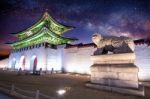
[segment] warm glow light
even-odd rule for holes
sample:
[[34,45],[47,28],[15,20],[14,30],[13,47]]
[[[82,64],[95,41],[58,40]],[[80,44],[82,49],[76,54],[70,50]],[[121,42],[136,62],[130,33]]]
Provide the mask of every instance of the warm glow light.
[[66,93],[66,90],[62,89],[61,89],[57,91],[57,94],[62,95]]

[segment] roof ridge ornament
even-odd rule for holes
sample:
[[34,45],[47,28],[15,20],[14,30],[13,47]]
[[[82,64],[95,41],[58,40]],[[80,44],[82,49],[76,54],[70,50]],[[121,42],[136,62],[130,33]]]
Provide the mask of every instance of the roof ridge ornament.
[[44,14],[44,18],[47,20],[49,16],[48,12],[46,11]]

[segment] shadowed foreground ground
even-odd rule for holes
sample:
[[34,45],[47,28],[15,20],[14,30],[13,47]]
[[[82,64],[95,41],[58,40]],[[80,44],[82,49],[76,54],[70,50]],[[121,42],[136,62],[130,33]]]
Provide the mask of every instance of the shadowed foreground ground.
[[[146,87],[145,90],[146,97],[142,97],[127,95],[120,94],[113,92],[103,91],[87,88],[83,85],[85,85],[85,82],[89,81],[89,77],[85,76],[81,76],[62,74],[42,75],[42,76],[25,75],[17,76],[16,73],[12,72],[4,71],[0,70],[0,83],[3,84],[11,85],[12,83],[17,87],[22,88],[20,89],[35,91],[39,89],[40,91],[41,92],[47,95],[54,97],[58,99],[150,99],[150,88]],[[56,92],[58,89],[66,87],[67,87],[68,90],[67,93],[61,96],[59,96]]]

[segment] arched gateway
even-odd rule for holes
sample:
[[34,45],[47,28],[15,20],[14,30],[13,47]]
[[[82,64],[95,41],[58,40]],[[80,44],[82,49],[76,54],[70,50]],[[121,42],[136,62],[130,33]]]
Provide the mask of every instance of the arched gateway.
[[26,59],[25,61],[25,56],[21,56],[20,61],[20,68],[23,70],[25,70],[25,65]]
[[15,69],[16,63],[16,59],[14,57],[11,63],[11,69]]
[[37,69],[37,57],[36,56],[32,56],[30,63],[30,70],[34,73]]

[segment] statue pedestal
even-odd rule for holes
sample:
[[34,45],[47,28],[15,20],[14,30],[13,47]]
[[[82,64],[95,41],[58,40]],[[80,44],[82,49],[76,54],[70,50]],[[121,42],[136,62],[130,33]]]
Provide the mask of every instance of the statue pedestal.
[[131,64],[129,63],[134,64],[135,56],[135,54],[133,53],[125,53],[123,54],[111,54],[101,55],[97,55],[91,56],[91,60],[92,60],[94,64]]
[[[91,82],[86,85],[89,87],[100,89],[104,89],[114,91],[118,89],[118,92],[125,93],[129,92],[128,95],[132,91],[133,94],[135,90],[135,95],[142,95],[143,97],[143,89],[141,92],[141,87],[139,87],[138,76],[138,67],[135,66],[134,63],[135,56],[134,53],[124,53],[126,54],[121,54],[101,55],[91,56],[91,60],[92,59],[94,64],[90,67],[91,73]],[[119,91],[120,90],[122,91]]]
[[138,88],[138,68],[133,64],[95,64],[91,66],[91,82],[93,83],[105,85],[118,87],[131,88]]

